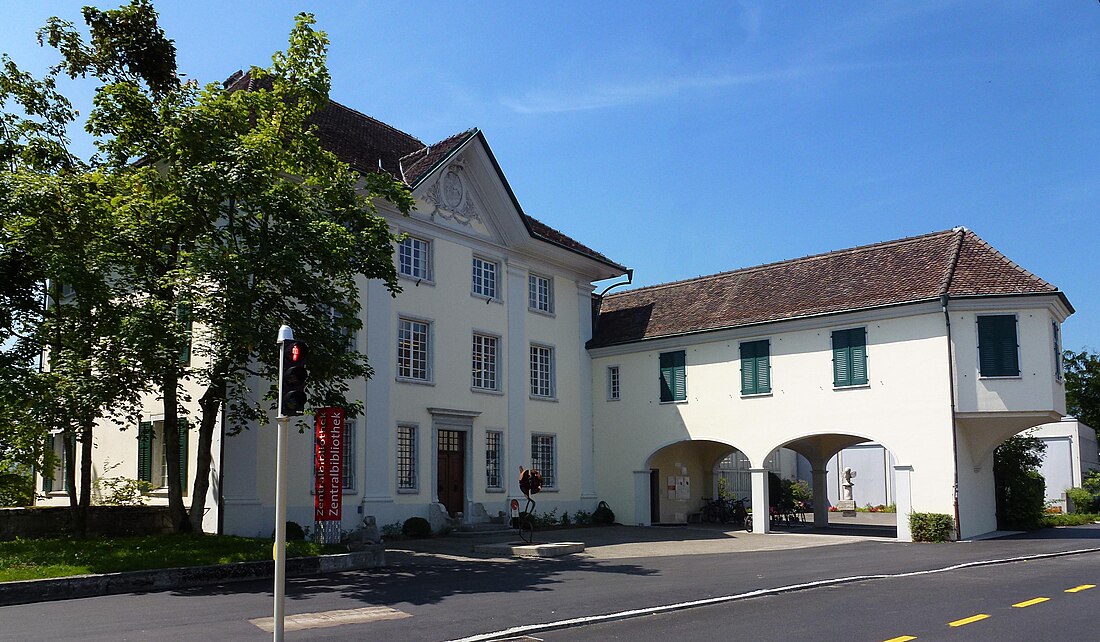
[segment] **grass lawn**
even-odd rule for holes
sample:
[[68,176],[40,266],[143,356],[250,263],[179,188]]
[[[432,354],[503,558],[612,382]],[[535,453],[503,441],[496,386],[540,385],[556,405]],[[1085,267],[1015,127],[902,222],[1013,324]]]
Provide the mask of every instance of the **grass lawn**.
[[[273,540],[211,535],[157,535],[132,537],[75,539],[71,538],[43,539],[20,539],[0,542],[0,582],[58,577],[73,575],[218,564],[272,559]],[[343,552],[343,547],[294,541],[288,543],[288,556],[294,557],[315,555],[326,552]]]

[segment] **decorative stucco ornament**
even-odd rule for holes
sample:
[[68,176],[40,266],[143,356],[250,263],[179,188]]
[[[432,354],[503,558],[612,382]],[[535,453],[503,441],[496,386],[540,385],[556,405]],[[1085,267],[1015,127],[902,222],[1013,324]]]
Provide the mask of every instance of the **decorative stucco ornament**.
[[433,219],[436,216],[465,225],[470,225],[471,220],[480,220],[480,216],[475,207],[465,182],[464,173],[464,165],[462,159],[458,159],[444,170],[439,180],[435,182],[425,195],[425,199],[433,205],[433,209],[430,215]]

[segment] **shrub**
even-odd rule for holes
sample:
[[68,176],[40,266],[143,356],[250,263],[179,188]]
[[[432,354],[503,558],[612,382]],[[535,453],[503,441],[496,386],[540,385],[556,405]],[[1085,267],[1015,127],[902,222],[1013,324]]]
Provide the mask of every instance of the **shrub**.
[[[306,532],[300,525],[292,521],[287,521],[285,537],[286,541],[304,541],[306,538]],[[275,533],[273,529],[271,536],[273,540],[275,537]]]
[[28,474],[21,474],[17,472],[0,473],[0,506],[30,506],[33,502],[34,479]]
[[431,527],[429,522],[425,519],[421,517],[411,517],[406,520],[402,527],[402,533],[406,536],[416,538],[422,538],[431,536]]
[[1100,520],[1100,515],[1096,514],[1075,512],[1068,514],[1048,514],[1043,516],[1041,522],[1043,527],[1070,526],[1076,526],[1088,524]]
[[110,506],[141,506],[146,504],[146,495],[154,487],[147,481],[117,476],[96,479],[93,483],[93,490],[96,504]]
[[397,521],[390,524],[383,525],[381,531],[384,538],[392,538],[400,536],[403,534],[403,526],[401,521]]
[[1073,507],[1072,512],[1077,513],[1091,513],[1096,510],[1097,498],[1092,492],[1083,488],[1070,488],[1065,491],[1067,496]]
[[593,524],[604,525],[612,525],[615,521],[615,516],[613,512],[605,501],[600,501],[595,511],[592,513],[591,520]]
[[592,522],[592,513],[584,510],[579,510],[574,513],[573,518],[574,523],[578,525],[590,525]]
[[909,518],[910,531],[915,542],[944,542],[949,540],[954,532],[954,521],[951,515],[936,513],[910,513]]
[[561,515],[560,524],[563,528],[570,527],[572,524],[569,513],[567,511]]

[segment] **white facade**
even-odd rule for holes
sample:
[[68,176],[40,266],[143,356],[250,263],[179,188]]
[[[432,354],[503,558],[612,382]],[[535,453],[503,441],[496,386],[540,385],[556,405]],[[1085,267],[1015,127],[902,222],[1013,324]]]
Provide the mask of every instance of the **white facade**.
[[[892,490],[900,517],[914,511],[955,514],[954,475],[959,470],[958,511],[962,538],[996,530],[992,474],[992,448],[1022,428],[1048,421],[1064,412],[1064,394],[1054,358],[1050,332],[1069,314],[1056,296],[950,301],[951,340],[941,306],[930,302],[671,337],[592,349],[595,374],[617,365],[622,393],[616,401],[597,401],[594,410],[600,493],[624,523],[653,523],[651,478],[665,480],[666,470],[703,482],[689,498],[660,501],[660,521],[674,521],[699,508],[714,463],[733,449],[741,450],[757,468],[780,445],[796,450],[811,462],[815,485],[815,522],[825,523],[827,461],[842,448],[870,440],[884,445],[894,457]],[[976,315],[993,310],[1018,317],[1020,376],[1008,378],[979,377]],[[866,328],[866,385],[833,387],[831,332],[851,328]],[[765,395],[741,395],[739,344],[759,340],[770,342],[771,391]],[[682,349],[686,355],[686,400],[661,403],[658,388],[659,354]],[[768,505],[764,468],[753,469],[753,505]],[[899,539],[909,539],[907,520],[898,519]],[[605,381],[594,381],[594,398],[601,399]],[[757,511],[759,532],[767,528],[762,511]]]
[[1026,436],[1038,438],[1047,445],[1039,471],[1043,476],[1046,483],[1045,497],[1049,504],[1060,506],[1064,511],[1068,509],[1065,491],[1069,488],[1080,488],[1085,474],[1093,470],[1100,470],[1096,434],[1094,429],[1082,423],[1073,417],[1064,417],[1061,421],[1044,424],[1025,432]]

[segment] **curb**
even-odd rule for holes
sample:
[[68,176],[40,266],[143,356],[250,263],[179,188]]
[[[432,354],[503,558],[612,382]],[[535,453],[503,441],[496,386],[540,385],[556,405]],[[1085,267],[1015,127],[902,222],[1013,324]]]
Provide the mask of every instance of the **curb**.
[[[219,565],[148,570],[18,581],[0,583],[0,606],[126,593],[167,590],[216,584],[274,578],[274,561],[254,561]],[[384,548],[378,544],[362,551],[323,556],[287,558],[286,571],[288,577],[312,575],[380,567],[385,564]]]

